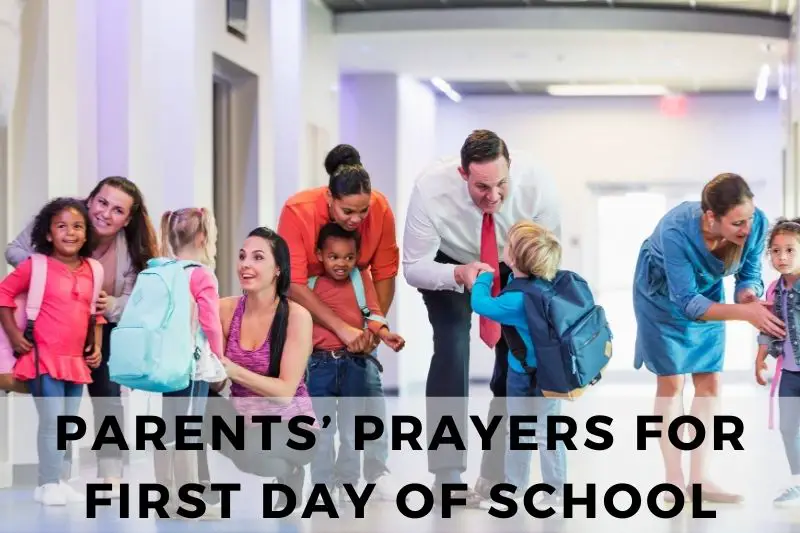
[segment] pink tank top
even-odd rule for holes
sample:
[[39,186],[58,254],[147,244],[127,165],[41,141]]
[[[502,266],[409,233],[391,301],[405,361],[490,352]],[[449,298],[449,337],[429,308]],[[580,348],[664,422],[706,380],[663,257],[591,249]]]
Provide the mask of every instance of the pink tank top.
[[[284,421],[299,415],[315,417],[310,396],[305,381],[301,380],[295,393],[294,399],[285,405],[279,404],[261,396],[249,389],[237,383],[231,383],[231,400],[238,413],[245,416],[264,415],[280,415]],[[268,337],[262,346],[254,350],[247,350],[241,347],[240,342],[242,317],[245,311],[246,297],[242,296],[239,300],[230,325],[226,352],[226,356],[233,362],[257,374],[267,375],[270,362],[270,346]]]

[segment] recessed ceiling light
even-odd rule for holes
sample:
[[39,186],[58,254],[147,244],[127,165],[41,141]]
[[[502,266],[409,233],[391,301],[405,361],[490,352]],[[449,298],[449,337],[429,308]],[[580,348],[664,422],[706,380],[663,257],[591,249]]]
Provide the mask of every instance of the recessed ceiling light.
[[546,88],[549,95],[556,96],[660,96],[667,95],[671,92],[667,87],[660,85],[628,84],[580,85],[577,84],[573,85],[551,85]]

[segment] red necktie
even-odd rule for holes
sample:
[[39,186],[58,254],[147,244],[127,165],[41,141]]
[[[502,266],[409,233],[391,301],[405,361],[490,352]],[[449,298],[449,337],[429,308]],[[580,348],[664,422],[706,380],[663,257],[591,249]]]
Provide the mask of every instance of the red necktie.
[[[484,214],[482,226],[481,238],[480,261],[489,265],[494,269],[494,278],[492,288],[492,296],[498,296],[500,289],[499,255],[493,216],[490,214]],[[499,341],[501,336],[501,328],[500,324],[485,317],[480,317],[480,337],[490,348],[494,348]]]

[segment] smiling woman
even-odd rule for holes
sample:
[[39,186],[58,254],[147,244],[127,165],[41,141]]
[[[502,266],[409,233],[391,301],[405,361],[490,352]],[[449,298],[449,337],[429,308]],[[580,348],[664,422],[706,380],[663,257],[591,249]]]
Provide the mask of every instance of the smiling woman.
[[[122,421],[124,413],[120,396],[120,386],[109,379],[108,367],[110,334],[122,314],[139,272],[146,268],[146,262],[157,255],[157,241],[141,191],[133,182],[123,177],[111,176],[99,181],[84,202],[96,242],[92,257],[102,264],[104,272],[103,290],[97,303],[98,311],[102,312],[108,323],[103,326],[102,360],[99,366],[92,370],[92,381],[87,388],[92,399],[95,421],[98,426],[105,416],[113,416]],[[97,455],[99,476],[115,487],[108,496],[118,497],[117,487],[123,471],[122,452],[118,448],[111,446],[100,450]],[[8,263],[16,267],[28,258],[34,251],[32,236],[35,227],[32,221],[5,250],[5,257]]]
[[[761,269],[767,226],[766,215],[754,206],[754,196],[743,177],[731,173],[718,175],[704,187],[699,201],[685,202],[667,212],[641,246],[634,279],[634,310],[637,322],[637,334],[634,367],[644,366],[657,376],[656,414],[663,416],[665,425],[683,412],[682,399],[685,374],[692,374],[695,393],[691,414],[703,420],[712,415],[719,392],[720,375],[725,355],[725,321],[736,320],[750,322],[756,329],[783,337],[783,324],[758,299],[764,291]],[[704,500],[723,503],[740,503],[741,496],[728,493],[707,478],[706,465],[707,447],[693,451],[689,483],[701,483]],[[662,439],[666,481],[679,487],[687,487],[681,465],[681,452]],[[736,279],[735,303],[725,303],[723,280],[732,275]]]
[[[302,191],[287,200],[280,214],[278,232],[288,245],[291,256],[291,285],[289,297],[310,312],[315,322],[333,334],[353,353],[371,353],[381,340],[368,328],[356,328],[349,324],[320,299],[307,285],[309,278],[322,275],[324,271],[322,262],[317,255],[317,243],[321,229],[331,222],[346,230],[358,232],[360,239],[360,247],[355,266],[373,279],[381,314],[385,317],[392,303],[399,266],[399,250],[396,239],[395,218],[389,202],[385,196],[372,188],[369,174],[363,165],[358,151],[352,146],[343,144],[335,147],[326,156],[324,165],[329,177],[329,186]],[[387,473],[388,440],[382,439],[368,444],[364,451],[364,473],[367,482],[375,482]],[[384,392],[380,374],[374,365],[368,365],[369,396],[380,398],[368,403],[377,410],[373,414],[381,419],[385,414]],[[382,490],[386,483],[378,483],[376,491],[393,498],[392,489]]]

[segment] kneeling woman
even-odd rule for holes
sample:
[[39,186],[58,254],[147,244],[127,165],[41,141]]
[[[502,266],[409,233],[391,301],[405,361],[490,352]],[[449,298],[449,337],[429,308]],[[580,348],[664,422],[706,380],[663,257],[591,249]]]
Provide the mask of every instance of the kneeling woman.
[[[290,263],[288,246],[277,233],[265,228],[257,228],[250,233],[239,253],[238,270],[243,296],[221,299],[220,313],[225,341],[223,362],[230,382],[230,399],[211,397],[206,415],[229,416],[233,414],[244,415],[249,422],[251,416],[280,416],[284,422],[301,415],[315,418],[310,397],[304,379],[307,363],[312,350],[312,318],[306,309],[286,299],[290,283]],[[310,463],[314,450],[303,451],[293,450],[286,445],[288,438],[287,424],[272,429],[272,442],[267,451],[263,451],[261,441],[262,428],[260,424],[247,431],[245,450],[237,450],[225,445],[226,439],[222,439],[221,453],[231,459],[240,470],[264,477],[274,477],[291,488],[300,502],[305,474],[304,465]]]

